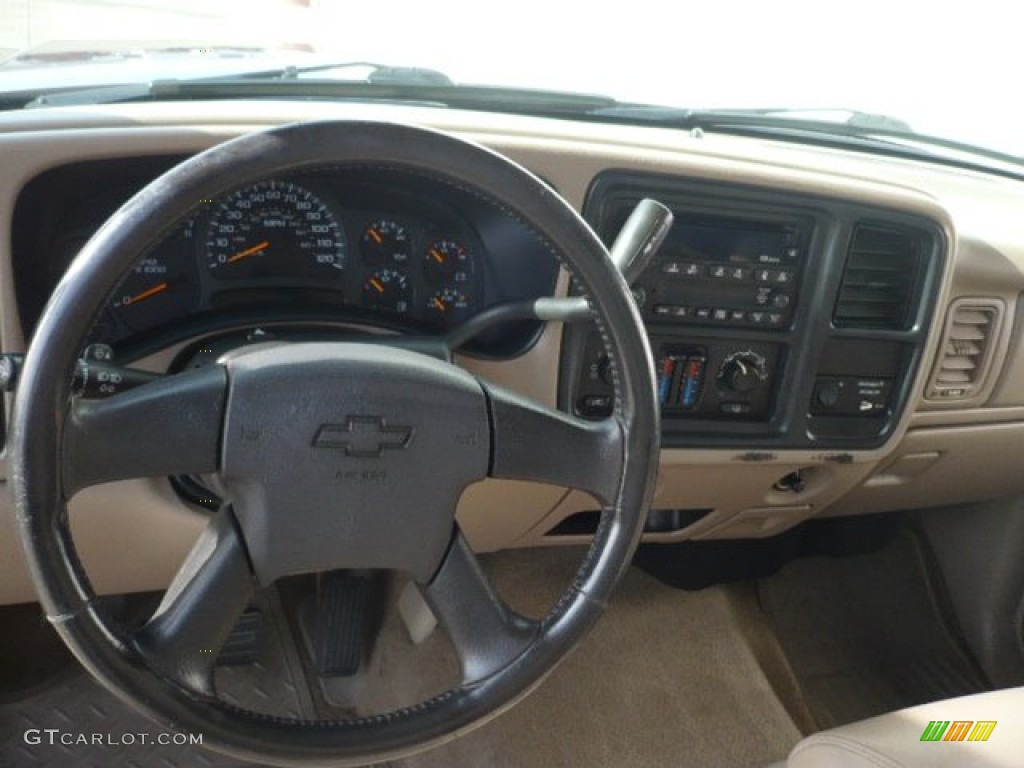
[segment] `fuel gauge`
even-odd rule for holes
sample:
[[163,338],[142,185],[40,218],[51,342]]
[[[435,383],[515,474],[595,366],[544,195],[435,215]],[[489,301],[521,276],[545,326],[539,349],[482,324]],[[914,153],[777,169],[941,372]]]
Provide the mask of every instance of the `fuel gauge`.
[[369,308],[380,309],[403,314],[408,312],[411,306],[411,299],[412,293],[408,278],[400,271],[393,269],[380,269],[369,276],[364,283],[362,292],[363,304]]

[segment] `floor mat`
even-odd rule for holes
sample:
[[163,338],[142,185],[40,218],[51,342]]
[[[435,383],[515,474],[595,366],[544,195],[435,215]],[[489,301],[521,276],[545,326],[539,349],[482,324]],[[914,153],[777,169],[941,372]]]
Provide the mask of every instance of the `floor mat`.
[[[779,701],[742,636],[728,590],[722,586],[696,592],[676,591],[633,567],[615,593],[606,615],[580,647],[529,697],[492,722],[450,744],[400,763],[406,768],[448,768],[455,765],[488,768],[538,767],[641,768],[648,766],[686,766],[690,768],[758,768],[784,757],[801,736]],[[534,615],[547,608],[568,582],[582,554],[560,550],[506,552],[484,562],[504,597],[520,611]]]
[[[195,735],[168,733],[116,698],[75,665],[51,680],[49,684],[15,700],[9,697],[0,704],[0,766],[7,768],[155,768],[241,768],[251,764],[223,756],[190,742]],[[303,681],[295,681],[295,666],[277,627],[268,619],[265,662],[215,669],[218,690],[226,701],[251,710],[295,718],[312,716]]]
[[[750,634],[730,588],[716,587],[692,593],[674,589],[633,568],[612,598],[608,613],[581,647],[533,694],[490,724],[437,750],[396,763],[395,768],[577,768],[638,768],[675,765],[691,768],[758,768],[784,757],[801,736],[763,672],[745,636]],[[127,768],[193,766],[232,768],[241,764],[191,746],[128,744],[65,747],[46,743],[26,744],[25,730],[50,728],[73,734],[159,734],[159,730],[79,672],[15,704],[0,706],[0,766],[55,766]],[[415,647],[393,610],[387,619],[371,663],[354,688],[363,709],[379,712],[418,701],[453,685],[458,669],[443,631],[437,631],[424,643]],[[583,555],[581,551],[533,550],[488,556],[483,563],[506,599],[519,611],[534,616],[544,614],[568,584]],[[218,670],[218,685],[235,691],[229,698],[246,707],[309,717],[309,702],[297,701],[301,686],[290,685],[290,667],[255,666],[251,669]],[[281,712],[275,703],[294,698],[294,712]]]
[[758,583],[761,604],[771,621],[802,690],[804,700],[819,728],[828,728],[915,704],[987,690],[989,685],[944,618],[928,581],[923,552],[915,536],[907,530],[878,552],[840,558],[812,557],[790,563],[775,575]]

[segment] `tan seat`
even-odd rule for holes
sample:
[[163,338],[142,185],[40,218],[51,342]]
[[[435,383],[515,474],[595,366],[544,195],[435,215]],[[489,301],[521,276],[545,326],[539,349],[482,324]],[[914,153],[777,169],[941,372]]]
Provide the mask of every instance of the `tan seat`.
[[[899,711],[814,734],[802,740],[789,755],[784,768],[1024,768],[1024,686],[935,702]],[[924,741],[926,734],[938,740]]]

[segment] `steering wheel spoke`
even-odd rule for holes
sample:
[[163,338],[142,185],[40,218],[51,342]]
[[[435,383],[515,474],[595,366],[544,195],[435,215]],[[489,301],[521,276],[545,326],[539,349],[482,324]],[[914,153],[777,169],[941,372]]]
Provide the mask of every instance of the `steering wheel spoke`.
[[439,571],[429,583],[420,585],[421,592],[451,639],[461,665],[463,685],[468,685],[485,680],[511,663],[530,645],[539,632],[539,623],[521,616],[511,609],[497,593],[462,534],[457,532]]
[[206,694],[213,694],[212,671],[219,653],[240,616],[248,604],[256,583],[230,508],[219,511],[201,535],[171,584],[155,614],[135,635],[136,645],[153,666],[190,688]]
[[608,468],[622,466],[623,446],[621,425],[616,415],[597,422],[587,421],[542,405],[537,402],[496,386],[484,384],[489,400],[492,422],[492,457],[489,475],[496,478],[530,480],[566,486],[589,492],[605,505],[613,503],[620,484],[620,473]]
[[68,499],[85,487],[122,479],[180,474],[213,473],[219,466],[219,447],[227,385],[226,373],[219,365],[197,371],[170,376],[103,400],[72,399],[65,415],[62,482],[64,499]]

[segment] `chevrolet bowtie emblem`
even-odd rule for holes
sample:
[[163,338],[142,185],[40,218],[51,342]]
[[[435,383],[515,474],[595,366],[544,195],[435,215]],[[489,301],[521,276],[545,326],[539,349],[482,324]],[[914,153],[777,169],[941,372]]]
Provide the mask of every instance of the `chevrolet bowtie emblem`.
[[413,428],[404,426],[389,426],[383,417],[371,416],[348,416],[346,424],[322,424],[313,439],[313,447],[343,450],[347,456],[367,458],[380,457],[384,450],[398,450],[406,448],[412,440]]

